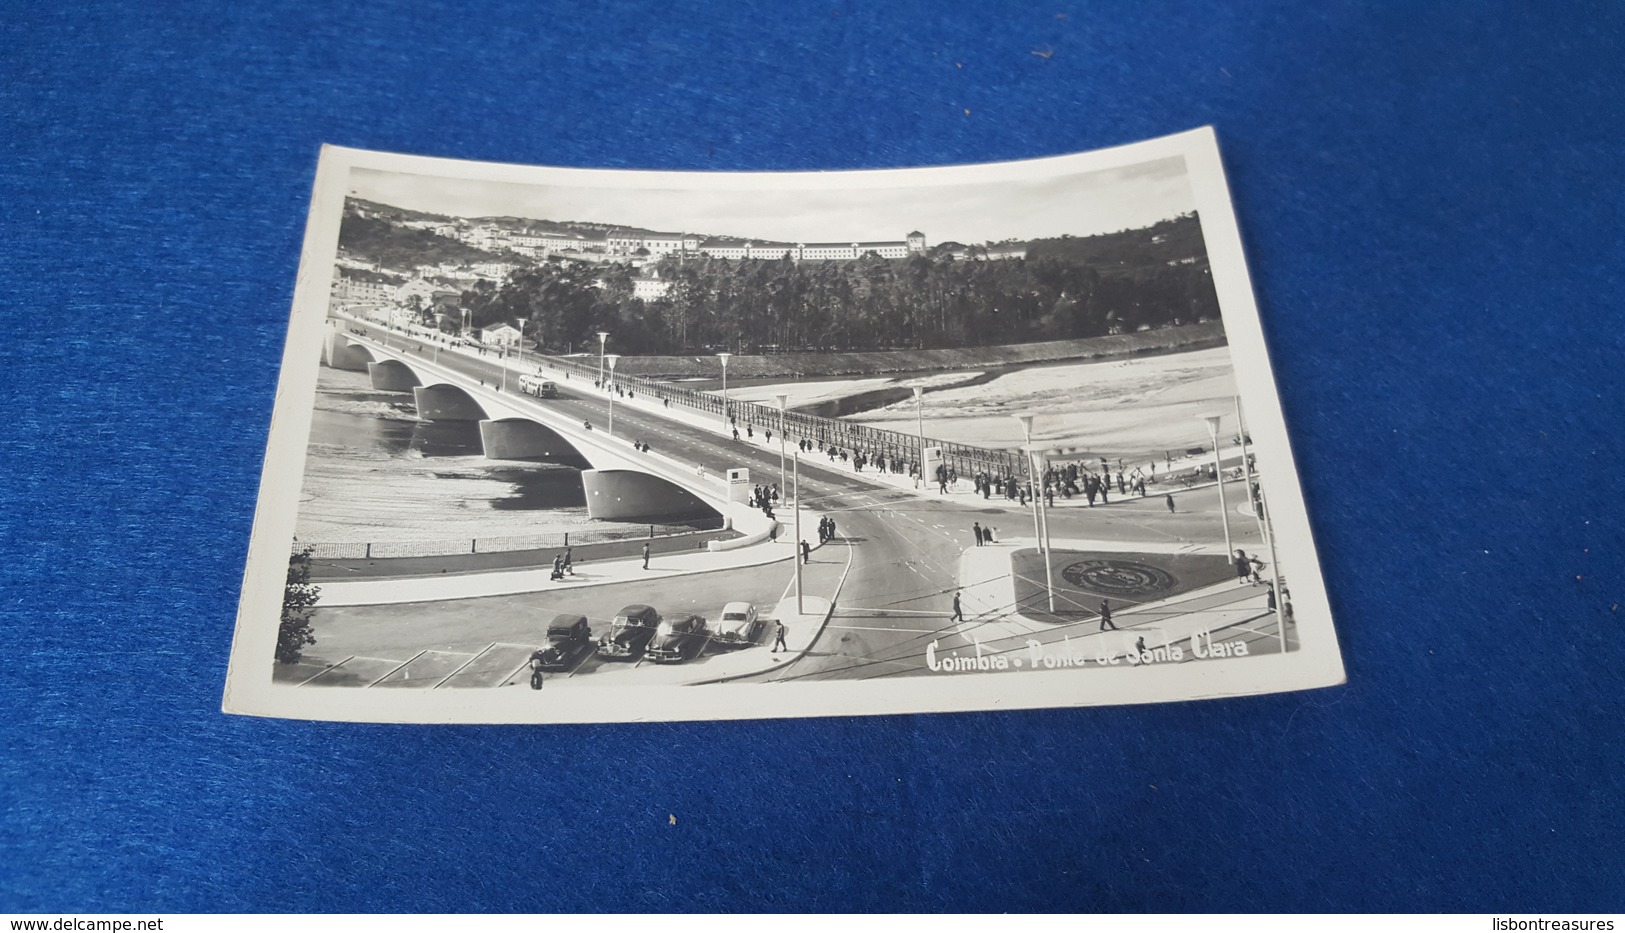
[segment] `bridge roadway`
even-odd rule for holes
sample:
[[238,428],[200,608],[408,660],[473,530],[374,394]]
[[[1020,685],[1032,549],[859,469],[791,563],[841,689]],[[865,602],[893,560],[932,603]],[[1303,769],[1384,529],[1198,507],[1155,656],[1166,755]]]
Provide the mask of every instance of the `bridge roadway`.
[[[996,497],[987,501],[966,493],[954,499],[921,496],[869,478],[814,452],[801,461],[802,502],[836,517],[838,540],[821,550],[806,575],[807,594],[830,597],[839,607],[808,653],[757,680],[864,678],[922,673],[927,642],[938,640],[937,652],[971,648],[978,628],[948,622],[955,589],[972,582],[959,580],[961,557],[973,543],[972,522],[997,528],[1001,541],[1032,537],[1032,511]],[[1223,552],[1223,536],[1216,496],[1183,496],[1180,511],[1169,514],[1160,497],[1116,502],[1107,508],[1060,507],[1049,511],[1052,537],[1116,541],[1126,548],[1137,540],[1162,549],[1174,542],[1217,543],[1212,552]],[[621,404],[614,407],[615,437],[629,444],[639,439],[660,453],[700,465],[720,476],[729,468],[747,467],[753,483],[777,482],[780,454],[760,440],[735,442],[723,434]],[[519,369],[510,362],[507,379],[514,399],[548,407],[607,430],[609,398],[588,385],[560,382],[558,399],[534,399],[516,391]],[[501,383],[502,361],[443,350],[437,354],[437,365],[490,384]],[[1033,637],[1048,643],[1095,628],[1072,625]],[[428,345],[417,351],[409,338],[391,337],[397,351],[405,344],[407,356],[436,357]],[[1255,543],[1243,523],[1231,521],[1238,547]],[[1013,649],[1017,642],[991,630],[1001,650]],[[988,614],[989,622],[1001,621],[1014,607]],[[378,334],[381,329],[356,323],[357,328]],[[804,526],[803,537],[813,538],[817,529]]]

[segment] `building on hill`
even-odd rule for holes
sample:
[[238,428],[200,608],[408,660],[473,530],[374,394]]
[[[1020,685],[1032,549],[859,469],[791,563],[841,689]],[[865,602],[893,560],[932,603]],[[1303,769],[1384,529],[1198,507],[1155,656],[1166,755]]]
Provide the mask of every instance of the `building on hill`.
[[699,252],[711,258],[732,259],[745,259],[750,245],[748,242],[718,238],[710,238],[701,242],[698,247]]
[[659,269],[651,265],[645,267],[645,274],[632,279],[633,297],[645,301],[655,300],[667,294],[672,286],[672,282],[659,278]]
[[437,286],[420,276],[416,276],[402,283],[396,290],[394,300],[403,306],[409,303],[413,295],[419,296],[426,305],[437,291]]
[[362,269],[337,267],[332,292],[334,297],[352,301],[377,302],[393,302],[398,289],[405,281],[400,277],[384,273]]
[[646,233],[642,239],[642,248],[647,250],[651,257],[659,258],[683,250],[684,236],[679,233]]
[[905,258],[915,251],[908,243],[893,241],[884,241],[880,242],[866,242],[854,244],[854,249],[859,257],[873,254],[885,259],[898,259]]
[[746,251],[746,257],[752,259],[777,260],[786,258],[797,259],[795,244],[779,242],[767,241],[747,244]]
[[511,325],[505,323],[481,329],[480,341],[488,345],[508,347],[517,346],[520,340],[520,331]]

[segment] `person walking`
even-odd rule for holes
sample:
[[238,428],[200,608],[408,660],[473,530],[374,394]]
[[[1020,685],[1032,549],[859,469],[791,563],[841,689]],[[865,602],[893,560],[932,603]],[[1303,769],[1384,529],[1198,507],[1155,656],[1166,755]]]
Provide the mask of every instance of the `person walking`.
[[973,522],[973,532],[976,546],[983,546],[984,542],[984,534],[979,522]]
[[564,555],[563,568],[566,574],[573,576],[573,548],[567,547]]
[[810,563],[810,545],[804,538],[800,543],[802,562],[804,564]]
[[543,661],[543,650],[539,649],[532,653],[529,662],[531,669],[530,684],[533,690],[543,690],[544,678],[542,667]]
[[1243,550],[1238,549],[1234,552],[1233,563],[1237,573],[1238,583],[1245,585],[1249,584],[1249,578],[1252,574],[1251,562]]
[[1099,610],[1100,618],[1099,631],[1103,632],[1109,629],[1115,631],[1119,630],[1112,620],[1112,611],[1107,600],[1102,599]]
[[1173,497],[1170,493],[1165,496],[1166,507],[1169,513],[1171,514],[1175,513],[1175,505]]
[[642,569],[646,570],[649,569],[649,564],[651,553],[651,549],[649,544],[645,543],[642,548]]
[[776,653],[782,650],[788,651],[786,642],[787,626],[781,621],[777,622],[776,637],[772,653]]
[[1266,609],[1272,612],[1277,608],[1276,596],[1273,583],[1266,583],[1267,590],[1266,593]]
[[964,621],[961,603],[961,596],[959,592],[955,592],[952,602],[952,610],[951,621]]

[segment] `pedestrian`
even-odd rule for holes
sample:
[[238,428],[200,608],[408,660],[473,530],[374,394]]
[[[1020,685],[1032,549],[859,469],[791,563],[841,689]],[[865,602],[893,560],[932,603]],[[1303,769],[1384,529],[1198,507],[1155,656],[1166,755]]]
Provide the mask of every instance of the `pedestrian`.
[[563,569],[568,575],[573,576],[573,548],[567,547],[564,557],[563,564]]
[[770,531],[769,535],[770,539],[770,543],[776,543],[776,539],[778,531],[778,522],[773,521],[770,527]]
[[1243,550],[1238,549],[1234,552],[1233,563],[1237,573],[1238,583],[1247,585],[1252,571],[1251,562]]
[[964,621],[962,610],[960,593],[956,592],[953,598],[952,605],[953,613],[952,611],[951,621]]
[[788,650],[786,642],[787,626],[781,621],[777,622],[776,637],[772,653],[776,653],[781,650]]
[[550,577],[550,581],[561,581],[564,577],[564,559],[562,554],[557,554],[554,559],[552,570]]
[[983,546],[984,542],[984,533],[978,522],[973,522],[973,532],[976,546]]
[[1119,630],[1112,620],[1112,611],[1107,600],[1103,599],[1100,605],[1100,624],[1099,631],[1103,632],[1109,629],[1115,631]]
[[1260,573],[1265,565],[1256,555],[1249,559],[1249,565],[1250,573],[1249,582],[1255,585],[1264,583]]
[[1166,508],[1171,515],[1175,512],[1175,505],[1173,497],[1170,493],[1165,496]]
[[646,570],[649,569],[649,564],[651,552],[650,544],[645,543],[642,548],[642,568]]
[[1266,600],[1266,608],[1270,611],[1274,611],[1277,605],[1275,591],[1273,585],[1267,583]]
[[810,545],[804,538],[800,543],[802,558],[802,563],[806,564],[810,562]]
[[993,526],[989,526],[983,533],[988,544],[996,544],[998,540],[997,537],[997,529]]

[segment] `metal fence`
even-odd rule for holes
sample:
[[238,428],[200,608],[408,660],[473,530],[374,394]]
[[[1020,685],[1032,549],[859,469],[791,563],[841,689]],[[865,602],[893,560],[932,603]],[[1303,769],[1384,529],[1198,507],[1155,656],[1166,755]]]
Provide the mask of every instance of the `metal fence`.
[[555,549],[626,541],[673,537],[723,529],[727,524],[725,517],[718,516],[675,525],[654,524],[615,529],[589,529],[550,534],[499,536],[459,539],[346,543],[300,542],[301,546],[312,547],[312,557],[320,559],[374,559],[449,556],[453,555]]
[[[876,461],[880,456],[903,465],[902,473],[916,471],[921,444],[920,436],[792,411],[782,413],[775,407],[729,399],[726,414],[722,396],[639,376],[615,372],[612,382],[628,390],[722,418],[731,415],[742,434],[747,428],[776,430],[794,440],[810,439],[821,453],[832,447]],[[1021,455],[1015,451],[988,449],[924,437],[924,446],[941,448],[943,464],[959,476],[968,478],[982,472],[997,477],[1012,477],[1021,472]],[[542,366],[596,383],[599,379],[598,367],[547,356],[536,356]]]

